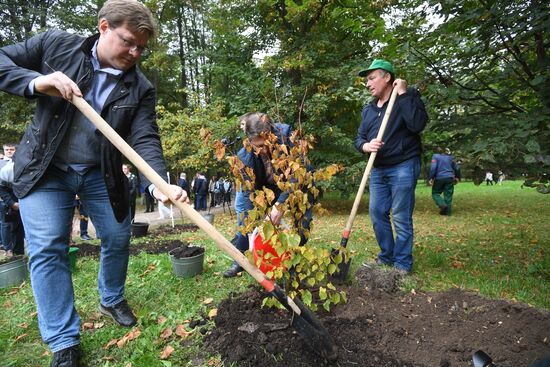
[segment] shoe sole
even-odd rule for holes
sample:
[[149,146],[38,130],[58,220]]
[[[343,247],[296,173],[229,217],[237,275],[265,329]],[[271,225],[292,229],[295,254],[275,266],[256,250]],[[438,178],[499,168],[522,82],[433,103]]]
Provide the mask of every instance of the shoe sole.
[[127,325],[122,324],[117,321],[111,313],[100,306],[99,305],[99,309],[100,313],[111,318],[114,322],[121,326],[126,327],[131,327],[136,325],[137,324],[137,320],[135,323]]

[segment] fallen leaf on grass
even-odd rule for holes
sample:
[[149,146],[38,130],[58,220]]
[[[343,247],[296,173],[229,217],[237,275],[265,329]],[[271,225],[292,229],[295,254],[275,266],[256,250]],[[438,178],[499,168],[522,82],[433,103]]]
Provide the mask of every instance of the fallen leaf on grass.
[[127,367],[132,367],[132,363],[130,362],[129,362],[124,366]]
[[152,263],[148,265],[146,270],[141,274],[140,273],[139,277],[142,278],[152,271],[156,269],[156,264]]
[[21,328],[26,329],[28,328],[28,324],[25,322],[18,324],[17,326]]
[[176,328],[176,335],[177,335],[184,339],[188,337],[191,333],[186,330],[183,324],[178,324]]
[[460,269],[464,267],[464,266],[460,261],[456,260],[452,262],[452,267],[456,269]]
[[112,346],[117,344],[118,340],[119,339],[112,339],[102,348],[108,350],[111,346]]
[[21,340],[27,336],[28,334],[29,333],[25,333],[23,334],[22,334],[16,337],[15,340],[17,342]]
[[173,334],[172,329],[171,327],[168,327],[161,332],[160,336],[162,339],[166,339],[170,337]]
[[83,331],[84,330],[89,330],[94,328],[94,326],[93,322],[86,322],[84,323],[83,323],[81,327]]
[[203,304],[207,305],[213,302],[213,298],[208,298],[204,300],[203,303]]
[[103,327],[106,324],[103,322],[96,322],[98,323],[94,323],[94,329],[98,329]]
[[4,301],[3,308],[5,309],[9,309],[13,307],[13,303],[9,300],[8,299],[5,303]]
[[140,335],[141,333],[140,329],[136,328],[127,333],[127,334],[116,343],[119,348],[123,348],[127,342],[137,339]]
[[157,321],[158,324],[160,325],[166,322],[167,320],[167,318],[163,316],[158,316]]
[[163,351],[160,357],[161,361],[162,360],[168,359],[170,355],[174,352],[174,348],[172,346],[168,345],[167,345]]
[[222,366],[221,361],[219,359],[215,358],[211,358],[207,363],[208,366],[212,366],[216,367],[218,366]]
[[213,318],[217,316],[218,310],[216,307],[215,309],[211,309],[208,314],[209,319],[210,318]]
[[44,351],[41,355],[42,357],[46,357],[50,355],[50,352],[48,350]]

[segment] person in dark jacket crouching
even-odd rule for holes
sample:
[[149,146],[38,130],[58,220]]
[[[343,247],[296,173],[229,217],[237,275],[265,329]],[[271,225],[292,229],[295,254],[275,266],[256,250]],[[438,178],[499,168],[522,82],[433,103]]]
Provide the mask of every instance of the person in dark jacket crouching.
[[[374,98],[362,111],[362,119],[354,145],[362,154],[378,152],[371,173],[369,188],[370,192],[369,210],[376,238],[381,250],[377,258],[377,263],[394,266],[399,272],[406,274],[411,271],[413,263],[412,251],[413,243],[413,224],[412,217],[415,201],[415,190],[420,171],[421,140],[420,135],[428,120],[427,114],[419,93],[416,89],[408,88],[405,80],[395,78],[394,68],[387,60],[375,59],[368,68],[360,72],[359,76],[365,77],[367,87]],[[398,95],[382,140],[376,139],[393,88],[397,88]],[[395,228],[395,237],[392,228],[392,221]]]
[[[0,90],[38,101],[34,117],[24,135],[14,160],[14,174],[13,191],[18,198],[28,246],[30,275],[37,308],[41,336],[53,352],[52,366],[79,366],[80,320],[74,304],[74,294],[68,258],[74,196],[78,194],[101,238],[101,252],[98,280],[100,311],[123,326],[133,326],[137,320],[124,297],[125,284],[129,256],[130,216],[128,181],[121,170],[122,156],[70,102],[74,96],[81,96],[163,177],[167,177],[155,116],[155,90],[136,64],[145,52],[149,40],[155,35],[155,24],[152,14],[142,3],[134,0],[108,0],[98,13],[98,34],[87,38],[57,30],[49,30],[17,44],[0,48]],[[167,197],[142,177],[143,185],[160,201],[169,201]],[[172,199],[186,201],[187,195],[180,187],[173,185],[169,194]]]
[[[290,139],[293,130],[288,124],[280,123],[274,123],[267,114],[260,112],[250,112],[240,117],[241,126],[253,149],[248,150],[244,147],[239,150],[237,157],[242,162],[244,167],[252,169],[254,176],[252,184],[254,190],[260,190],[265,187],[273,191],[275,195],[274,201],[271,203],[270,218],[274,224],[279,224],[284,213],[280,210],[280,206],[288,199],[290,193],[280,190],[276,183],[275,176],[281,174],[274,169],[272,162],[272,155],[269,149],[265,144],[266,134],[273,133],[277,138],[277,143],[292,147]],[[235,201],[235,209],[238,226],[242,226],[249,211],[254,208],[250,197],[251,191],[247,191],[243,186],[236,192]],[[233,245],[243,253],[249,248],[248,235],[238,232],[232,240]],[[308,196],[311,206],[305,213],[301,221],[303,229],[309,230],[313,215],[313,196],[309,192]],[[233,277],[243,270],[235,260],[229,269],[225,271],[223,275],[228,278]],[[301,238],[300,246],[308,241],[305,234],[302,230],[299,234]],[[251,177],[243,172],[244,180],[252,181]],[[309,171],[313,167],[308,167]]]

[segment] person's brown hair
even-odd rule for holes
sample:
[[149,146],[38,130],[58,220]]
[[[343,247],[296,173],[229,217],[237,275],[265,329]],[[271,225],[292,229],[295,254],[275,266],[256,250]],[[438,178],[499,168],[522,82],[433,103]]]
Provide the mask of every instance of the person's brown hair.
[[271,119],[267,114],[260,112],[251,112],[243,115],[239,117],[239,120],[245,122],[245,134],[250,138],[259,137],[262,133],[273,132],[273,123]]
[[102,19],[106,19],[111,27],[115,28],[126,25],[130,31],[141,33],[146,32],[151,38],[154,37],[156,29],[156,22],[150,10],[145,5],[138,1],[134,0],[109,0],[104,3],[98,14],[98,23]]

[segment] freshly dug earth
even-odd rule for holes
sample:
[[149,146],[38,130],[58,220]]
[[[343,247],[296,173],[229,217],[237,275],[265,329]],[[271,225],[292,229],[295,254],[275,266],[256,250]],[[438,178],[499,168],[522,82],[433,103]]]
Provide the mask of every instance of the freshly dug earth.
[[[490,355],[498,367],[516,367],[525,366],[550,353],[550,313],[507,301],[486,299],[474,293],[456,289],[440,293],[422,292],[402,293],[393,285],[399,277],[394,271],[373,266],[369,268],[362,267],[356,275],[358,287],[347,287],[348,303],[334,308],[331,313],[320,313],[319,318],[338,346],[338,360],[332,366],[401,367],[472,366],[471,354],[480,348]],[[220,353],[226,366],[233,362],[238,366],[312,366],[329,365],[310,350],[289,325],[291,315],[285,310],[261,309],[261,303],[265,294],[257,289],[252,289],[240,295],[233,295],[219,306],[214,330],[204,338],[207,348],[211,353]]]
[[199,255],[203,253],[204,253],[205,249],[201,247],[191,246],[187,244],[183,244],[182,246],[174,249],[170,252],[171,255],[177,259],[187,258]]
[[153,235],[163,237],[161,236],[167,235],[178,234],[188,232],[195,232],[200,228],[194,224],[175,224],[174,228],[170,225],[164,225],[160,226],[153,231]]
[[[130,248],[130,255],[136,255],[143,251],[152,254],[166,253],[173,249],[182,246],[184,242],[177,240],[161,240],[162,237],[170,235],[197,231],[199,227],[193,224],[176,224],[174,227],[167,225],[160,226],[149,232],[150,234],[145,243],[135,244],[131,243]],[[71,247],[78,247],[79,249],[78,256],[99,256],[101,246],[94,244],[82,242],[80,243],[71,243]]]
[[[147,242],[140,244],[130,244],[130,255],[136,255],[143,251],[150,254],[154,254],[167,253],[172,250],[185,245],[185,243],[179,240],[168,240],[162,241],[158,239],[154,239],[150,240],[147,240]],[[99,256],[100,250],[100,246],[88,243],[75,243],[70,245],[73,247],[78,247],[79,251],[77,256],[81,257],[84,256]]]

